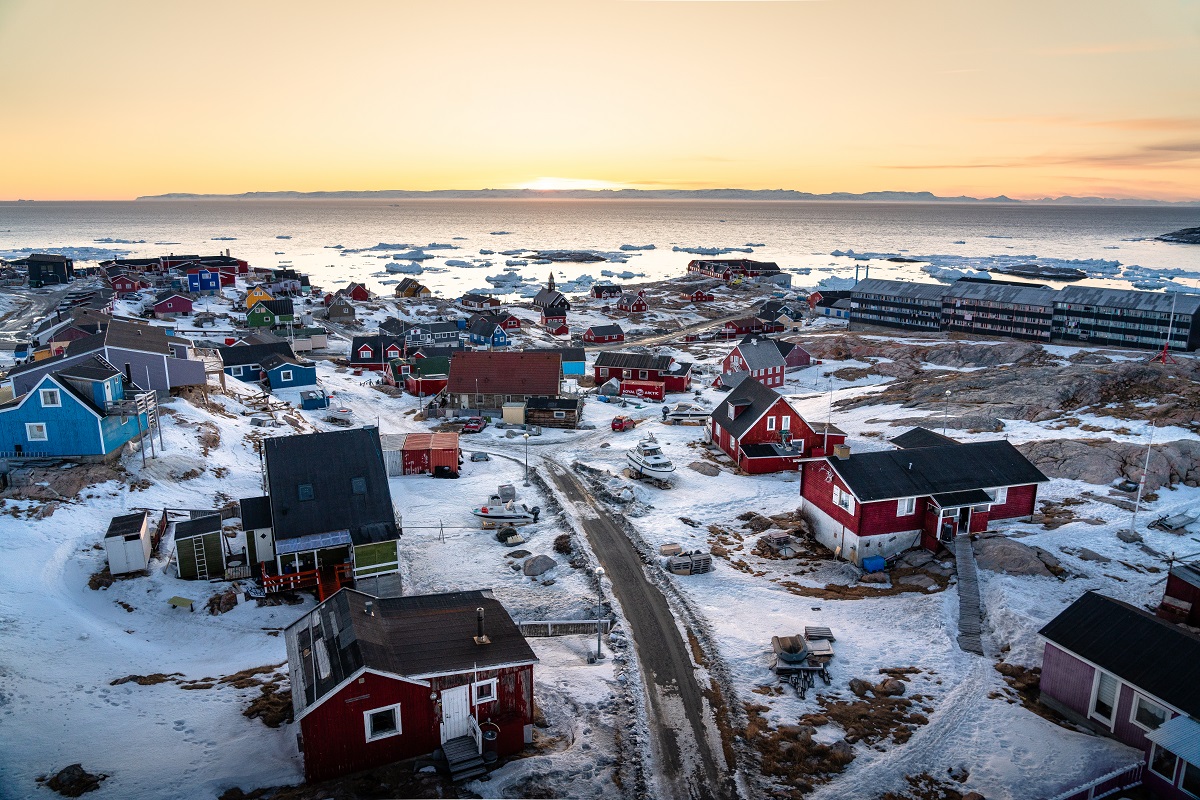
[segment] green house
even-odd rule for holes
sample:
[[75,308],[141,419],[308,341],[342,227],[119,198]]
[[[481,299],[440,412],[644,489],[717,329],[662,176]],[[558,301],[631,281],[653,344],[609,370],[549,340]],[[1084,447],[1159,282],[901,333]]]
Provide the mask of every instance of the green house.
[[177,523],[174,537],[178,578],[188,580],[224,579],[226,567],[226,547],[222,529],[222,518],[217,512],[209,515]]
[[246,321],[249,328],[268,328],[295,323],[295,316],[293,304],[291,297],[274,300],[260,300],[247,312]]

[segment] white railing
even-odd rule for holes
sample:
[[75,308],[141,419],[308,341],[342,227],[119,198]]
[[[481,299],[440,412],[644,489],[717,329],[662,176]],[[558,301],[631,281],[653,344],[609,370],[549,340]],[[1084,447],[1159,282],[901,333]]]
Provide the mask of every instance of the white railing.
[[471,737],[475,742],[478,754],[482,755],[482,733],[478,723],[474,716],[468,716],[469,729],[469,733]]
[[1120,792],[1141,785],[1144,765],[1142,761],[1128,766],[1114,770],[1087,783],[1054,796],[1051,800],[1100,800]]
[[[595,634],[598,622],[596,619],[581,619],[579,620],[545,620],[517,621],[518,628],[525,637],[549,637],[566,635]],[[611,629],[612,621],[607,619],[599,620],[602,632],[607,632]]]

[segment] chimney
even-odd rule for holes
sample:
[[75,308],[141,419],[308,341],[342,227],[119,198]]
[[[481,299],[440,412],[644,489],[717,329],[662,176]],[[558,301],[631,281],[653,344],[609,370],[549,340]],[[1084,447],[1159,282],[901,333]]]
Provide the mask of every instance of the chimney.
[[837,444],[834,448],[834,456],[840,460],[845,460],[850,457],[851,449],[849,445],[845,444]]
[[374,618],[375,614],[374,604],[373,600],[367,600],[364,605],[364,613]]
[[490,639],[485,635],[484,618],[484,609],[480,607],[476,609],[477,617],[477,634],[474,638],[474,642],[478,645],[483,645],[490,644]]

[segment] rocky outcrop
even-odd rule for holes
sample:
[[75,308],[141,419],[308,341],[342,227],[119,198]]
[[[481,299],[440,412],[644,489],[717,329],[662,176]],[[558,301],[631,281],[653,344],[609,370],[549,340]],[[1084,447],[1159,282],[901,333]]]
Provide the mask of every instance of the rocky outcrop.
[[1037,550],[1012,539],[997,536],[979,539],[973,543],[975,558],[979,569],[1014,575],[1051,577],[1053,574],[1050,568],[1043,560]]
[[[1100,485],[1111,485],[1121,479],[1139,480],[1145,463],[1146,446],[1139,444],[1117,442],[1110,439],[1048,439],[1021,444],[1016,447],[1048,477],[1072,479]],[[1152,492],[1163,486],[1200,486],[1200,440],[1178,440],[1153,446],[1146,478],[1146,491]]]
[[1189,244],[1200,244],[1200,227],[1192,227],[1183,229],[1156,237],[1160,241]]

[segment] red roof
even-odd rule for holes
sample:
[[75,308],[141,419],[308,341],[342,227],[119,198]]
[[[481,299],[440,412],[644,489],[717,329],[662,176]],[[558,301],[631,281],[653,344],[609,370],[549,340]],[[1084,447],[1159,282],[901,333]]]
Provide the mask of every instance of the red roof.
[[521,352],[465,351],[452,353],[450,369],[448,391],[453,394],[501,394],[543,396],[559,396],[562,371],[561,354],[554,352]]
[[402,447],[403,451],[428,450],[440,450],[447,449],[458,450],[458,433],[411,433],[406,435]]

